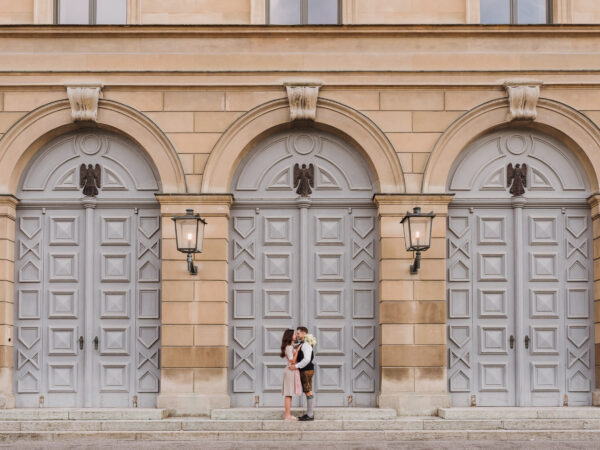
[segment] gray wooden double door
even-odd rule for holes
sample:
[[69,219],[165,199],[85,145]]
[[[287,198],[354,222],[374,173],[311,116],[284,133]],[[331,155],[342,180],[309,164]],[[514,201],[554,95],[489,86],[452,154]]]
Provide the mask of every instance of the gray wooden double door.
[[[454,406],[467,406],[474,403],[480,406],[535,406],[590,405],[594,379],[593,294],[593,271],[592,227],[589,209],[586,204],[587,189],[582,170],[569,152],[551,138],[532,131],[519,130],[496,133],[476,141],[455,171],[450,187],[458,196],[448,212],[448,386]],[[508,163],[527,163],[528,185],[524,195],[505,198]]]
[[[94,131],[88,134],[77,133],[58,138],[42,151],[28,170],[21,185],[22,206],[17,211],[15,245],[15,393],[18,407],[154,407],[160,379],[159,349],[160,341],[160,209],[140,196],[135,203],[105,197],[135,195],[135,180],[122,165],[114,163],[114,158],[136,161],[139,154],[132,144],[115,136]],[[82,197],[77,176],[81,162],[101,165],[105,182],[97,198]],[[140,175],[145,173],[145,161],[139,160],[138,165]],[[46,158],[56,158],[56,165],[42,164]]]
[[[230,345],[229,377],[232,406],[281,406],[283,400],[281,392],[283,374],[286,364],[279,354],[284,329],[305,325],[317,339],[313,386],[318,406],[374,406],[379,385],[378,376],[377,286],[378,280],[378,227],[376,211],[370,200],[373,184],[369,171],[353,149],[337,138],[321,132],[299,130],[277,134],[261,144],[244,160],[234,182],[235,205],[232,209],[230,225]],[[292,170],[296,163],[313,164],[315,169],[313,192],[304,198],[297,195],[292,179]]]

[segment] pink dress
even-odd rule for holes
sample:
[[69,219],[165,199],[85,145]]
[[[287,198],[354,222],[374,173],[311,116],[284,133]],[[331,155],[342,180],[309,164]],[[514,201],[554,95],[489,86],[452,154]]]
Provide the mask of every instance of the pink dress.
[[290,369],[289,366],[291,365],[290,360],[292,360],[294,356],[294,349],[292,345],[288,345],[285,350],[285,354],[287,365],[284,370],[282,388],[282,394],[285,396],[294,396],[301,395],[302,393],[299,371]]

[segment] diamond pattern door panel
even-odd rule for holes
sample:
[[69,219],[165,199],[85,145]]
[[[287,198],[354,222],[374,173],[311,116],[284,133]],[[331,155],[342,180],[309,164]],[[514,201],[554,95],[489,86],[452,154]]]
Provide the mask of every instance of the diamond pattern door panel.
[[450,212],[448,220],[448,387],[454,406],[467,406],[471,404],[471,395],[475,393],[477,404],[482,406],[501,405],[513,405],[515,401],[514,351],[510,347],[510,336],[514,335],[514,314],[513,289],[511,282],[513,229],[511,212],[493,209],[454,208]]
[[95,301],[94,316],[99,318],[94,325],[95,335],[99,337],[98,350],[94,352],[93,371],[98,391],[93,393],[97,398],[95,402],[101,406],[116,406],[127,407],[132,405],[133,395],[137,396],[138,406],[154,406],[154,395],[158,392],[160,375],[159,363],[160,328],[159,323],[160,290],[160,215],[157,209],[103,209],[96,210],[96,235],[95,244],[99,250],[96,256],[99,260],[101,270],[95,272]]
[[520,362],[523,375],[523,401],[534,406],[560,406],[562,402],[560,386],[565,384],[565,368],[562,360],[565,352],[561,348],[561,323],[564,319],[565,302],[564,297],[564,285],[565,277],[559,269],[559,260],[561,266],[565,267],[565,259],[560,257],[563,228],[563,219],[560,209],[524,209],[523,231],[525,248],[524,256],[527,260],[527,276],[523,295],[524,301],[522,339],[526,336],[530,339],[528,349],[522,348],[524,356]]
[[297,277],[298,267],[298,212],[294,210],[280,210],[261,209],[258,213],[252,209],[232,210],[231,227],[231,294],[234,306],[230,309],[230,388],[232,395],[232,406],[254,406],[254,396],[258,394],[260,405],[275,406],[281,402],[281,385],[285,362],[279,355],[282,335],[286,328],[296,328],[299,315],[298,290],[299,285]]
[[527,325],[524,331],[532,340],[527,355],[529,362],[530,404],[537,406],[563,406],[566,394],[569,405],[590,405],[594,365],[593,345],[591,341],[592,282],[591,267],[591,223],[588,208],[556,208],[552,209],[526,211],[529,224],[527,239],[529,258],[534,259],[541,257],[546,259],[546,277],[533,276],[529,284],[529,304]]
[[378,345],[375,333],[377,294],[376,288],[377,272],[377,256],[375,252],[377,235],[375,210],[369,208],[335,209],[322,210],[316,208],[309,211],[309,223],[313,224],[309,232],[309,253],[315,254],[315,264],[309,268],[311,297],[308,306],[309,327],[318,339],[315,377],[317,392],[317,402],[319,406],[347,406],[349,394],[353,396],[353,404],[359,406],[374,406],[374,398],[378,390],[379,377],[377,373]]
[[17,218],[15,268],[17,276],[15,289],[16,299],[15,324],[15,392],[18,407],[39,407],[39,397],[44,396],[46,406],[76,407],[82,404],[83,356],[78,344],[78,339],[84,332],[81,290],[83,285],[79,272],[79,256],[83,250],[83,211],[27,209],[20,210]]

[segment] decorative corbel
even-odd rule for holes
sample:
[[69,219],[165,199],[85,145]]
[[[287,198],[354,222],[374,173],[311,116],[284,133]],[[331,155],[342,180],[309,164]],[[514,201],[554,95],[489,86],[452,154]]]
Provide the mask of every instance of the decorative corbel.
[[97,121],[98,102],[101,92],[102,85],[96,84],[90,84],[88,85],[73,85],[67,86],[67,93],[71,107],[71,115],[73,121]]
[[504,83],[508,95],[509,107],[508,121],[519,120],[535,120],[537,116],[536,106],[540,95],[540,91],[541,81],[508,81]]
[[316,112],[319,89],[322,84],[321,82],[284,82],[287,91],[290,109],[290,118],[292,121],[297,120],[315,120],[316,116]]

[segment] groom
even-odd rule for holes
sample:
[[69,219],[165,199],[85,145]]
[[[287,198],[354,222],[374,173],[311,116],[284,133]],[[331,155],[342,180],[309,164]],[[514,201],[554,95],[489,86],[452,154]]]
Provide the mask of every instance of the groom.
[[307,400],[307,411],[305,415],[301,416],[298,420],[303,421],[314,421],[314,415],[313,408],[314,398],[312,390],[312,380],[314,373],[314,367],[313,362],[314,356],[313,347],[307,342],[303,340],[309,330],[305,327],[301,326],[297,328],[297,336],[299,340],[304,341],[302,344],[297,357],[298,362],[294,365],[290,366],[292,370],[296,368],[299,369],[302,385],[303,392],[305,393]]

